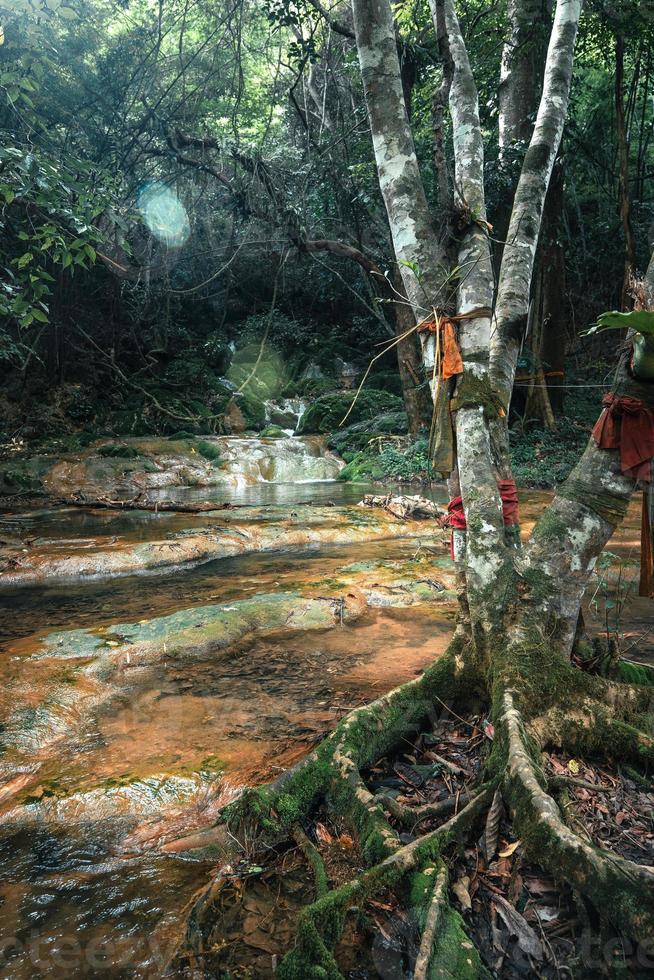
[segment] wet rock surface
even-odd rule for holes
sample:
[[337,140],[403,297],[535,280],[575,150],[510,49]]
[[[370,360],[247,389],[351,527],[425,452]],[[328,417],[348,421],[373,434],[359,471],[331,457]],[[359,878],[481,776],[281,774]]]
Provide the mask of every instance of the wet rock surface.
[[284,507],[259,507],[187,515],[69,509],[5,514],[3,527],[16,538],[5,545],[7,614],[0,613],[1,660],[0,854],[12,864],[0,891],[0,930],[16,940],[3,963],[9,977],[61,976],[58,951],[72,941],[67,976],[85,976],[97,969],[93,956],[140,976],[160,976],[177,939],[181,910],[194,891],[206,882],[221,850],[213,826],[222,807],[246,785],[262,781],[296,761],[351,708],[419,672],[447,642],[454,612],[445,536],[440,529],[351,506],[318,506],[300,502]]

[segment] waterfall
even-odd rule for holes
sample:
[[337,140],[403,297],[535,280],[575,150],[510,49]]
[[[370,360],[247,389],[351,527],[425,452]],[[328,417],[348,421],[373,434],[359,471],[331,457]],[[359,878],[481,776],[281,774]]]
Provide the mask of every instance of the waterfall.
[[222,463],[220,468],[221,482],[234,487],[240,487],[262,482],[271,483],[303,483],[334,480],[344,465],[342,460],[326,449],[324,439],[318,436],[300,437],[283,438],[255,438],[221,437],[215,441],[221,453]]

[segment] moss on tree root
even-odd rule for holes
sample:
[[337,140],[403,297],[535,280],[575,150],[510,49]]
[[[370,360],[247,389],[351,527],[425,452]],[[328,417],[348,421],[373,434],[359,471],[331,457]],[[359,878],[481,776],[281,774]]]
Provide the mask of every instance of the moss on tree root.
[[[297,838],[297,827],[310,820],[318,805],[346,818],[358,836],[365,869],[351,881],[325,893],[324,870],[308,855],[316,884],[316,898],[299,913],[296,943],[280,964],[277,974],[282,980],[343,980],[334,951],[350,911],[364,909],[368,900],[391,889],[411,913],[428,949],[421,948],[425,978],[472,978],[488,976],[478,952],[466,934],[464,922],[447,900],[445,848],[462,845],[481,821],[499,787],[527,853],[558,878],[566,879],[595,906],[601,919],[608,919],[635,939],[654,932],[654,874],[644,868],[587,844],[564,824],[556,802],[549,794],[539,755],[549,735],[536,709],[566,703],[593,704],[588,693],[606,692],[608,682],[559,663],[554,652],[545,657],[547,665],[558,666],[562,675],[541,685],[539,705],[524,662],[508,670],[506,658],[496,657],[497,668],[487,678],[496,735],[483,777],[466,806],[433,830],[404,845],[385,814],[383,798],[372,797],[361,777],[361,769],[385,755],[436,718],[447,701],[461,712],[478,693],[468,664],[477,662],[465,636],[457,634],[446,654],[419,679],[350,714],[304,761],[268,786],[250,790],[222,815],[232,833],[272,845]],[[637,693],[604,708],[605,731],[619,737],[615,753],[642,761],[651,750],[651,739],[623,719],[631,703],[641,703]],[[196,903],[190,919],[195,934],[210,905],[213,885]],[[197,943],[189,942],[180,955],[181,963],[197,962]],[[563,741],[579,739],[579,732],[563,728],[555,734]],[[604,735],[588,746],[607,748]],[[533,652],[527,657],[533,669]]]

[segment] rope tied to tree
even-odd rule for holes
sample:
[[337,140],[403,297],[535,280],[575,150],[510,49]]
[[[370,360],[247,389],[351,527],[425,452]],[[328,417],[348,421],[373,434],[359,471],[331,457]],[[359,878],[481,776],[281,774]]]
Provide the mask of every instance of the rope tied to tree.
[[[502,503],[503,522],[505,526],[519,525],[519,506],[517,486],[514,480],[506,479],[498,482],[498,486]],[[457,496],[450,500],[447,507],[448,514],[447,525],[453,530],[467,530],[467,525],[462,496]],[[450,551],[452,559],[454,559],[454,535],[452,534],[450,544]]]

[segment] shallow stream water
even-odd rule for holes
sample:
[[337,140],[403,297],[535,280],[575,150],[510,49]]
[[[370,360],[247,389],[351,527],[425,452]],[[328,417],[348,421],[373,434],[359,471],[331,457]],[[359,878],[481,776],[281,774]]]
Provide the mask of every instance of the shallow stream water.
[[[136,668],[127,693],[91,715],[74,735],[66,732],[46,746],[37,745],[13,771],[11,751],[0,759],[0,879],[0,977],[160,976],[183,923],[183,910],[193,893],[208,881],[214,862],[175,849],[175,840],[212,824],[220,807],[245,784],[267,780],[304,754],[348,709],[411,677],[444,648],[452,626],[452,602],[435,605],[405,608],[369,608],[356,621],[325,630],[260,630],[230,647],[226,657],[165,661],[155,668]],[[5,718],[12,714],[19,695],[34,713],[66,679],[66,663],[30,657],[46,634],[116,623],[137,623],[206,604],[239,602],[258,595],[301,591],[305,583],[330,583],[344,566],[409,560],[421,546],[413,539],[341,545],[328,544],[215,560],[168,575],[149,575],[4,590],[0,595],[0,707]],[[62,508],[0,514],[3,529],[58,550],[124,541],[148,541],[171,531],[204,526],[206,515]],[[369,487],[321,482],[310,484],[257,484],[235,491],[212,489],[212,499],[245,505],[242,513],[273,521],[310,502],[339,509],[356,503]],[[210,499],[205,489],[174,491],[178,497]],[[434,557],[448,564],[443,542]],[[72,705],[69,718],[75,728],[78,709]]]

